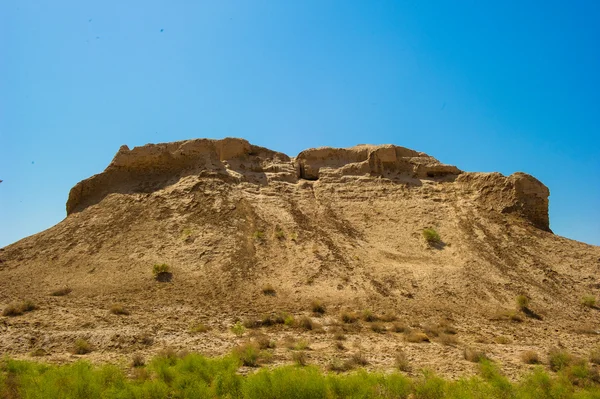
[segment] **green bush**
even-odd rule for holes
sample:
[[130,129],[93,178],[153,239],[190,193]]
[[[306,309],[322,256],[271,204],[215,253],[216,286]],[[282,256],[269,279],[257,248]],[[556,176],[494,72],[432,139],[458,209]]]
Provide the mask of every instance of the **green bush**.
[[234,325],[231,329],[231,330],[236,336],[241,337],[244,333],[246,331],[246,327],[240,322],[239,321],[234,324]]
[[431,245],[441,242],[441,240],[440,236],[437,231],[432,228],[427,228],[422,231],[422,234],[427,243]]
[[153,267],[152,272],[155,279],[159,279],[163,276],[167,275],[171,273],[170,267],[166,264],[164,263],[162,264],[154,264]]
[[530,299],[525,295],[518,295],[516,298],[517,309],[524,310],[528,308],[530,303]]
[[[244,360],[237,356],[209,358],[197,354],[177,355],[171,350],[143,364],[143,358],[133,371],[110,365],[98,366],[82,361],[60,365],[3,359],[0,365],[0,398],[38,398],[42,399],[67,398],[73,399],[80,398],[218,398],[241,399],[355,399],[406,399],[469,398],[523,399],[552,398],[571,399],[600,398],[600,387],[597,373],[584,362],[575,363],[555,373],[550,374],[538,366],[523,376],[520,381],[512,382],[502,375],[497,365],[485,359],[478,364],[478,375],[451,380],[444,379],[426,370],[413,379],[397,373],[368,372],[362,369],[339,374],[325,372],[314,366],[299,367],[291,365],[266,368],[250,373],[238,372]],[[252,364],[260,364],[261,351],[250,345],[241,351]],[[355,365],[351,359],[347,361],[334,360],[330,368],[337,371],[350,371]],[[302,360],[298,353],[296,360]]]

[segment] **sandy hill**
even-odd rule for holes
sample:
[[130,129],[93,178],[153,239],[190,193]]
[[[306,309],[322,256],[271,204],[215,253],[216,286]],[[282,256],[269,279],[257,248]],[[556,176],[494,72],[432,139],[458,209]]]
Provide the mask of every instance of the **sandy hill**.
[[[74,340],[84,338],[95,348],[86,358],[99,361],[129,358],[134,351],[148,355],[167,346],[211,354],[221,354],[260,331],[278,342],[302,338],[310,343],[309,362],[325,365],[361,350],[374,368],[392,368],[396,350],[404,350],[415,369],[428,367],[450,377],[472,370],[473,364],[462,358],[465,347],[484,351],[511,375],[526,367],[519,358],[525,350],[537,350],[542,357],[550,348],[560,346],[582,356],[600,342],[600,309],[582,305],[584,296],[600,297],[600,248],[553,235],[548,226],[548,188],[529,174],[466,173],[423,153],[392,145],[307,149],[294,158],[238,139],[199,139],[133,148],[121,147],[105,171],[76,184],[69,194],[66,218],[54,227],[0,249],[0,309],[30,299],[37,310],[0,318],[0,353],[15,356],[43,355],[54,361],[70,360]],[[246,322],[281,312],[312,318],[314,330],[277,324],[248,330],[239,338],[229,330],[237,319]],[[375,332],[365,320],[347,324],[339,319],[344,312],[362,315],[365,310],[387,318],[378,325],[387,331]],[[401,325],[428,334],[430,343],[409,343]],[[172,274],[169,282],[156,281],[152,272],[154,264],[167,264]],[[274,348],[273,362],[288,362],[292,355],[283,343]],[[426,227],[438,231],[441,241],[430,244],[422,237]],[[312,301],[320,300],[327,310],[319,317],[310,311]],[[520,294],[529,298],[528,306],[518,310],[514,301]],[[201,322],[211,329],[205,333],[191,332],[190,327]],[[345,331],[344,349],[338,347],[333,333]],[[112,314],[110,308],[119,303],[130,315]],[[50,294],[66,286],[70,293],[58,297]]]

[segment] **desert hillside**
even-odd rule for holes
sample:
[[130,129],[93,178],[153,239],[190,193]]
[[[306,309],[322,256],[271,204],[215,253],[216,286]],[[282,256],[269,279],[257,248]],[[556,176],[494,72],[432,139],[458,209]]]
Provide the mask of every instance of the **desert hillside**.
[[[452,378],[473,371],[473,363],[464,358],[464,351],[482,351],[512,376],[529,367],[520,356],[534,350],[543,360],[551,348],[563,348],[583,358],[600,343],[600,309],[591,299],[600,297],[600,248],[554,235],[549,229],[547,187],[529,174],[470,173],[442,163],[427,154],[392,145],[308,149],[293,157],[250,144],[243,139],[196,140],[120,149],[106,170],[75,185],[68,196],[67,217],[54,227],[0,249],[0,353],[17,357],[42,356],[47,360],[60,362],[83,356],[94,361],[122,361],[137,353],[147,356],[167,347],[212,355],[221,354],[246,341],[273,340],[272,364],[291,362],[294,343],[306,341],[308,362],[326,366],[361,354],[374,369],[394,368],[395,354],[401,350],[414,370],[427,367]],[[72,355],[76,340],[86,340],[93,350],[85,355]],[[153,266],[166,264],[169,273],[155,279]],[[424,230],[440,235],[426,241]]]

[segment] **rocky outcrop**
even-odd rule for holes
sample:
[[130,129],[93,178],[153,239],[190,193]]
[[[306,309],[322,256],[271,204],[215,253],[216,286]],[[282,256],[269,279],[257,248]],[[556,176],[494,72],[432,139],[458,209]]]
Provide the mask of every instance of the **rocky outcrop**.
[[499,173],[465,173],[458,177],[456,183],[469,193],[475,196],[480,203],[491,210],[503,213],[516,213],[530,222],[535,226],[546,231],[550,231],[549,223],[548,206],[549,189],[533,176],[520,172],[515,173],[507,177]]
[[343,175],[359,175],[370,174],[387,177],[402,174],[417,178],[435,177],[461,174],[460,170],[454,166],[441,164],[438,160],[424,153],[393,145],[359,145],[348,149],[324,147],[302,151],[295,159],[299,178],[310,180],[317,180],[323,174],[338,176]]
[[227,138],[220,140],[200,139],[160,144],[151,144],[130,149],[126,146],[121,147],[105,171],[80,182],[70,192],[67,206],[67,214],[80,211],[99,202],[110,193],[149,193],[176,183],[183,177],[192,175],[200,177],[221,179],[234,184],[245,183],[264,185],[280,182],[294,184],[301,180],[339,181],[342,176],[376,176],[398,181],[419,183],[423,178],[456,183],[458,188],[474,195],[479,203],[497,212],[518,214],[539,228],[549,231],[548,210],[548,189],[533,177],[523,173],[518,173],[505,177],[498,173],[464,173],[455,166],[443,164],[436,159],[424,153],[393,145],[360,145],[349,148],[337,148],[323,147],[304,150],[294,159],[284,154],[253,145],[243,139]]

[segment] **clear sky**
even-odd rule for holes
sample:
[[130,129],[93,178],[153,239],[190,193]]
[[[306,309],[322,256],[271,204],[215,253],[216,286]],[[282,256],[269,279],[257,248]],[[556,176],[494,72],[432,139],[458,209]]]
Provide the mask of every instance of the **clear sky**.
[[303,0],[299,1],[83,0],[1,0],[0,7],[0,180],[0,247],[55,225],[65,217],[65,204],[70,188],[81,180],[104,170],[121,144],[132,146],[202,137],[240,137],[292,156],[308,147],[392,143],[425,152],[467,171],[529,172],[550,187],[550,221],[554,233],[600,246],[600,1],[352,1]]

